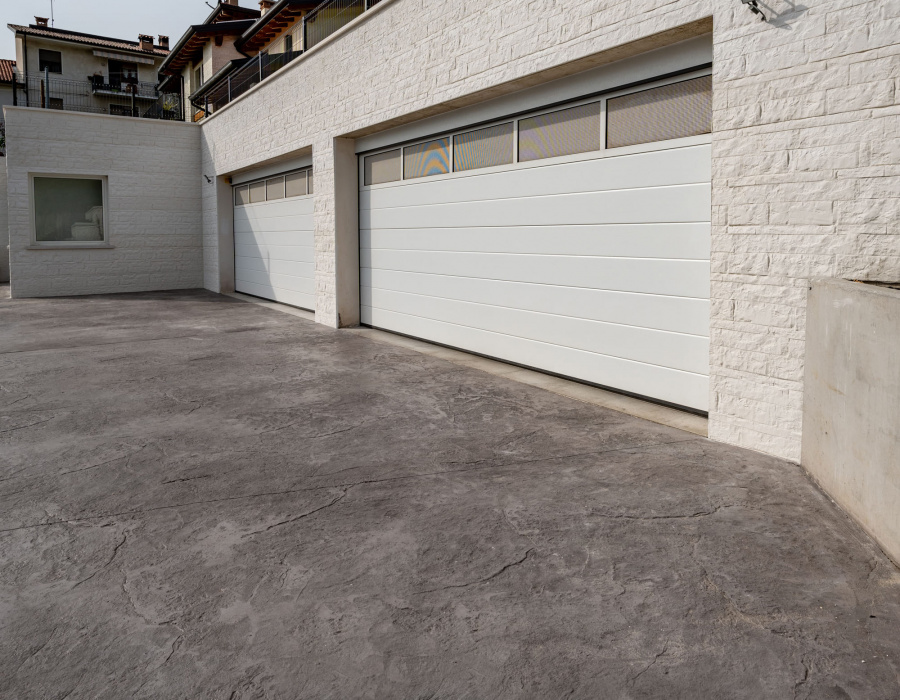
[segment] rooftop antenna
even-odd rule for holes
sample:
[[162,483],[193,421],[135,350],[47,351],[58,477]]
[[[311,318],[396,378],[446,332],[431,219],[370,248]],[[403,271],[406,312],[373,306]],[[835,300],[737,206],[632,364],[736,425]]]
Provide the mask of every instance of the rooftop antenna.
[[50,0],[51,18],[51,27],[55,26],[54,11],[54,0]]

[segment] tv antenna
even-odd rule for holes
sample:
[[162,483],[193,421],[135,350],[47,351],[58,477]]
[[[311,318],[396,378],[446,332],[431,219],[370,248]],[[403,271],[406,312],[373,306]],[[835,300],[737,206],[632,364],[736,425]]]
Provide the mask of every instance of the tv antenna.
[[55,26],[54,11],[54,0],[50,0],[51,18],[51,27]]

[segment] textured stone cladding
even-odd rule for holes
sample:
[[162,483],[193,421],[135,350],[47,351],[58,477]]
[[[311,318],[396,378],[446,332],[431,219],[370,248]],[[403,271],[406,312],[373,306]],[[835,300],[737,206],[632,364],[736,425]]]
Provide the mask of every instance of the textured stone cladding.
[[7,282],[9,279],[9,260],[8,249],[9,239],[8,216],[7,189],[6,158],[0,157],[0,282]]
[[[335,137],[359,135],[506,92],[656,46],[653,36],[677,42],[679,27],[695,27],[712,17],[714,53],[713,199],[710,437],[797,460],[800,448],[806,287],[809,276],[842,276],[871,279],[900,277],[900,108],[897,103],[900,56],[900,0],[822,0],[806,5],[778,0],[769,4],[770,23],[759,22],[739,0],[592,0],[474,1],[386,0],[373,11],[203,123],[201,150],[203,172],[225,174],[312,146],[315,173],[317,321],[337,326]],[[203,184],[204,285],[220,289],[220,229],[215,186]]]
[[[73,295],[188,288],[202,286],[202,253],[199,156],[199,126],[185,123],[25,108],[6,108],[11,284],[12,297]],[[107,209],[110,249],[29,250],[32,232],[29,187],[29,173],[100,175],[108,178]]]

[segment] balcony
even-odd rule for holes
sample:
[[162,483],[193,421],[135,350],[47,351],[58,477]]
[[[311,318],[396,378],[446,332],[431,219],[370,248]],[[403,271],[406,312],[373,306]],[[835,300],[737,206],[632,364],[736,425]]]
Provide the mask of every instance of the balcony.
[[92,76],[86,81],[71,80],[54,77],[50,74],[31,74],[18,83],[15,92],[15,103],[21,106],[155,119],[180,120],[184,118],[180,96],[176,93],[161,93],[153,83],[131,82],[99,76]]
[[278,54],[259,54],[226,74],[213,76],[211,80],[189,98],[198,111],[196,121],[223,107],[240,96],[301,55],[376,5],[381,0],[327,0],[305,15],[290,33],[293,37],[292,45],[302,49]]

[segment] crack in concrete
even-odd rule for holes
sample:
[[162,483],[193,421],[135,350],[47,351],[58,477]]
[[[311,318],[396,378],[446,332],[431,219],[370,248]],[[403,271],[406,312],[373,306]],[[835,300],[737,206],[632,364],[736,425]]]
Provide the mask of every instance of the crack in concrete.
[[659,659],[666,653],[669,643],[669,639],[667,638],[661,651],[655,655],[648,665],[629,680],[629,684],[633,685],[637,680],[641,676],[654,666]]
[[206,475],[202,475],[191,477],[185,477],[174,479],[169,480],[162,482],[163,485],[167,484],[176,483],[186,482],[196,480],[204,479],[213,477],[208,474]]
[[471,586],[486,583],[496,578],[505,572],[524,563],[531,555],[535,548],[529,548],[521,557],[505,565],[494,573],[478,580],[460,584],[450,584],[443,586],[417,591],[416,594],[422,594],[451,589],[465,588]]
[[35,650],[28,655],[16,668],[12,675],[15,676],[27,662],[39,654],[50,642],[58,629],[58,625],[54,627],[47,639]]
[[141,343],[190,338],[197,340],[202,340],[193,335],[186,335],[182,336],[162,337],[156,338],[114,341],[103,343],[97,343],[62,347],[42,348],[33,348],[18,350],[0,351],[0,356],[7,355],[37,352],[69,352],[80,349],[113,345]]
[[242,536],[242,540],[271,530],[284,525],[293,523],[311,516],[335,505],[345,498],[349,489],[344,489],[338,496],[328,503],[322,506],[294,517],[286,519],[256,531],[248,533]]
[[56,418],[58,416],[53,416],[45,420],[39,421],[21,426],[4,430],[0,430],[0,433],[7,433],[12,432],[23,429],[49,422]]
[[122,540],[117,544],[115,546],[112,554],[106,563],[85,579],[81,580],[74,584],[70,590],[71,591],[90,580],[100,573],[108,568],[113,562],[122,546],[127,542],[128,532],[126,529],[123,534]]
[[592,512],[591,515],[607,519],[642,520],[652,521],[653,520],[671,520],[694,519],[713,515],[726,508],[741,507],[741,504],[725,504],[708,511],[698,511],[691,514],[664,515],[654,516],[644,516],[624,514],[611,514]]
[[551,462],[585,456],[596,456],[616,452],[657,447],[701,440],[701,438],[689,438],[680,440],[642,444],[604,450],[563,455],[540,457],[529,460],[516,460],[499,464],[487,464],[467,469],[454,469],[416,474],[412,474],[331,485],[292,489],[203,500],[111,513],[22,525],[17,527],[0,529],[0,534],[33,528],[60,525],[71,525],[93,520],[133,515],[192,506],[289,494],[337,488],[349,489],[357,486],[403,480],[424,478],[449,474],[461,474],[484,469],[500,469],[508,467],[518,467],[534,463]]

